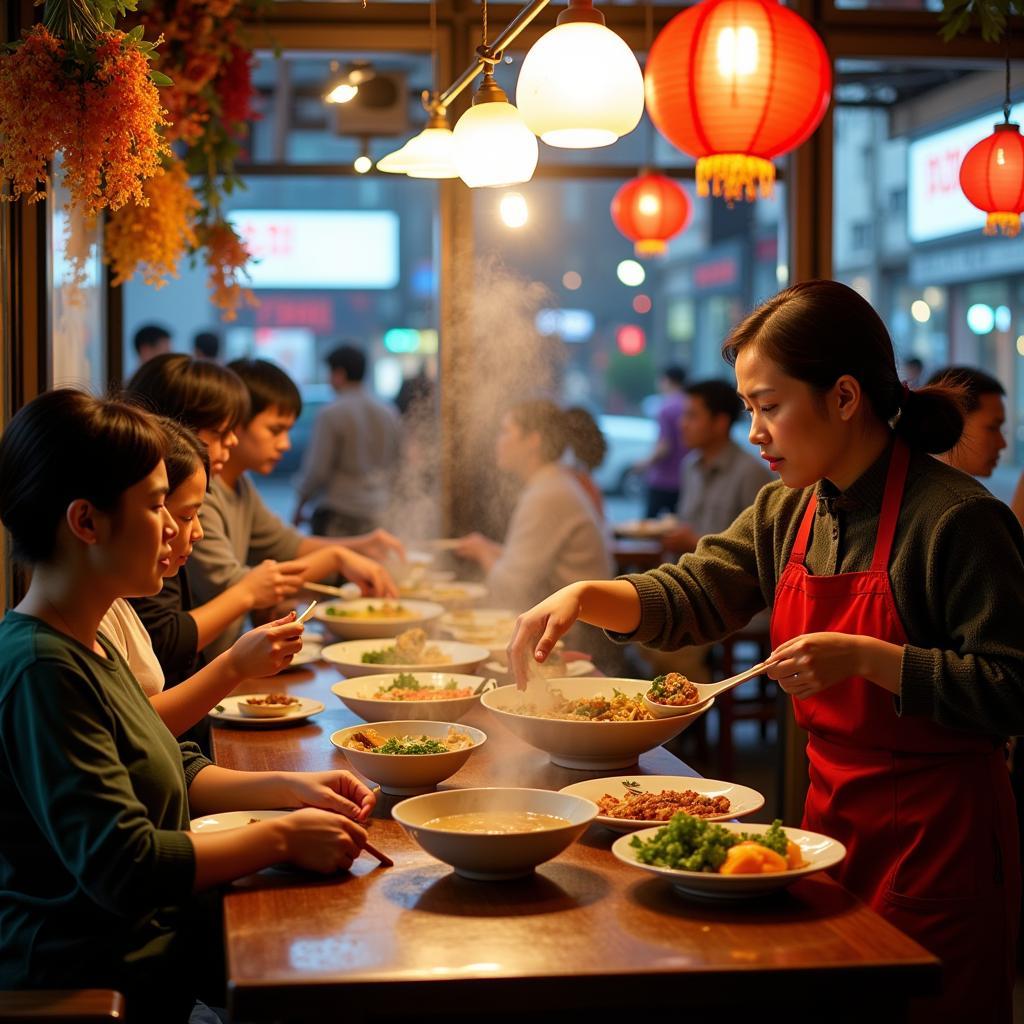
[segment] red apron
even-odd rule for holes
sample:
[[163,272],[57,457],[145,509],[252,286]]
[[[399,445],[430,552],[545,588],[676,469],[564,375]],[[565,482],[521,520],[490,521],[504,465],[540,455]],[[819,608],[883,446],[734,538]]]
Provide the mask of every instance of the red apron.
[[[1002,746],[995,738],[944,727],[924,717],[897,717],[892,694],[860,677],[850,677],[814,696],[793,702],[797,723],[808,732],[809,785],[803,827],[836,837],[849,852],[834,874],[840,882],[944,962],[943,996],[917,1007],[929,1022],[1011,1022],[1020,884],[1016,812]],[[890,461],[871,570],[816,577],[804,565],[817,504],[812,495],[778,588],[770,622],[773,648],[802,634],[827,631],[869,636],[901,646],[908,641],[891,590],[888,568],[909,460],[908,448],[897,440]]]

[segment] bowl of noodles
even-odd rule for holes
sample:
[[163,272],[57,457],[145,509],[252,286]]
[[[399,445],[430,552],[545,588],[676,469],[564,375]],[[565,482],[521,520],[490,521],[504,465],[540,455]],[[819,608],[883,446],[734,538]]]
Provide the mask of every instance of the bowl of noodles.
[[424,601],[371,598],[361,598],[353,601],[342,600],[323,602],[316,609],[313,615],[337,637],[350,640],[394,637],[407,630],[425,625],[440,617],[446,610],[439,604]]
[[488,656],[488,648],[452,641],[432,640],[422,629],[416,628],[403,632],[393,639],[345,641],[327,646],[322,651],[323,659],[335,663],[346,677],[373,675],[388,671],[392,673],[430,671],[461,673],[472,673]]
[[526,690],[519,690],[514,686],[501,687],[482,695],[481,702],[521,739],[548,754],[552,762],[563,767],[587,770],[601,770],[628,767],[636,764],[640,754],[664,743],[686,729],[712,706],[713,701],[703,705],[693,714],[655,720],[644,705],[643,695],[649,684],[642,680],[622,678],[555,678],[547,681],[547,687],[533,685]]
[[416,720],[456,722],[480,701],[478,688],[486,680],[481,676],[441,672],[399,672],[356,677],[333,684],[332,691],[347,707],[366,722],[379,722],[399,720]]

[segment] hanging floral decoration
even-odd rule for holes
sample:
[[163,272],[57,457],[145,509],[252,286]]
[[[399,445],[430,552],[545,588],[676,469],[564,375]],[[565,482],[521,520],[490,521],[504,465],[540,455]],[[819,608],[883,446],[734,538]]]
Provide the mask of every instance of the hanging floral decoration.
[[[263,0],[147,0],[139,13],[139,29],[164,38],[157,66],[173,83],[163,93],[169,123],[164,133],[180,157],[179,168],[149,191],[147,211],[129,206],[110,219],[120,255],[116,268],[119,281],[129,281],[136,266],[147,283],[159,286],[177,274],[176,265],[183,251],[204,259],[209,271],[210,298],[226,319],[235,319],[242,304],[256,305],[252,292],[244,286],[250,255],[239,235],[222,214],[222,198],[244,184],[234,168],[252,121],[252,51],[236,42],[242,31],[242,13],[254,10]],[[147,228],[140,225],[152,225],[159,230],[160,243],[149,248],[145,257],[137,236]],[[189,175],[195,183],[195,194],[188,186]]]
[[114,28],[114,17],[134,8],[134,0],[49,0],[43,20],[0,54],[0,168],[4,199],[34,202],[46,197],[48,165],[59,151],[63,156],[63,181],[69,192],[71,206],[88,215],[121,208],[131,200],[144,202],[143,184],[156,173],[170,150],[158,131],[166,125],[157,87],[166,77],[150,68],[156,43],[144,41],[142,26],[127,34]]

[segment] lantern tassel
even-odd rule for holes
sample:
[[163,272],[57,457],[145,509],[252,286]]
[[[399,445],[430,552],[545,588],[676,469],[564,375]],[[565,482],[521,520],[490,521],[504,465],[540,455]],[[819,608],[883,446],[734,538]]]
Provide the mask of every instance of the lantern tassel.
[[712,195],[724,198],[730,206],[739,200],[755,201],[759,192],[762,198],[770,198],[773,193],[775,177],[775,167],[769,160],[745,154],[717,154],[697,159],[696,180],[698,195],[705,196]]
[[983,232],[987,235],[995,235],[1000,232],[1009,237],[1015,237],[1020,233],[1021,225],[1021,219],[1019,213],[1009,212],[989,212]]

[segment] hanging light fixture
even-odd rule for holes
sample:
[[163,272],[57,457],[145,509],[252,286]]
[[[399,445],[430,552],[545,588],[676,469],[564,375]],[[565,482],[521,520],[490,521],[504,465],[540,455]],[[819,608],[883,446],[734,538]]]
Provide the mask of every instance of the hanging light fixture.
[[643,77],[635,55],[621,38],[605,26],[604,16],[594,8],[592,0],[569,0],[569,6],[558,16],[556,27],[544,35],[526,54],[518,80],[515,101],[529,128],[548,145],[564,148],[595,148],[609,145],[633,130],[639,122],[644,108]]
[[970,149],[963,160],[959,174],[960,186],[965,196],[974,206],[987,213],[984,234],[993,235],[1001,231],[1009,237],[1018,236],[1021,225],[1021,214],[1024,210],[1024,144],[1019,125],[1010,121],[1011,102],[1010,89],[1009,24],[1007,28],[1006,86],[1003,110],[1004,120],[994,126],[993,133]]
[[635,252],[638,257],[660,256],[667,252],[667,241],[685,229],[690,217],[691,205],[685,192],[675,181],[661,174],[645,172],[624,184],[616,193],[611,204],[611,216],[616,228],[627,238],[634,242]]
[[704,0],[675,16],[658,36],[650,52],[645,75],[647,109],[660,133],[678,148],[697,158],[696,176],[699,195],[722,195],[728,202],[771,195],[776,172],[771,160],[801,145],[817,128],[829,104],[832,77],[830,61],[821,39],[804,19],[775,0]]
[[484,75],[480,86],[473,98],[472,105],[459,119],[453,133],[455,165],[462,180],[470,187],[500,187],[527,182],[532,178],[538,159],[538,144],[535,136],[494,78],[494,65],[500,61],[501,53],[488,47],[488,1],[482,0],[482,44],[477,50],[479,60],[483,63]]

